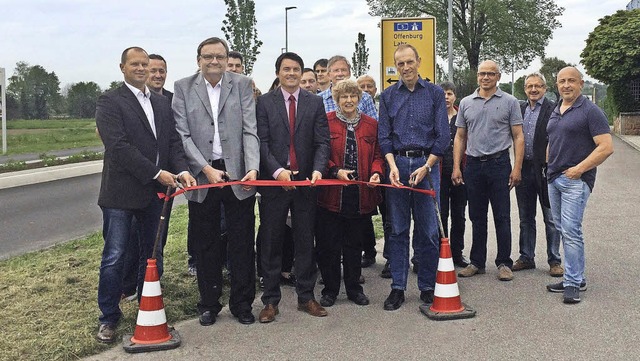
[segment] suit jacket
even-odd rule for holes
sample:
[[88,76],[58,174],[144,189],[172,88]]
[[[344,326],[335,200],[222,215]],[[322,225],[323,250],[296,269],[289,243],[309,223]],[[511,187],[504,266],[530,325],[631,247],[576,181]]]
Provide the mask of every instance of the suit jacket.
[[[225,72],[222,79],[218,111],[218,128],[226,170],[232,179],[242,179],[249,170],[259,170],[260,155],[255,112],[255,103],[251,78],[230,72]],[[212,147],[214,136],[214,120],[205,80],[200,72],[175,82],[172,105],[178,132],[181,136],[191,172],[196,178],[199,185],[209,183],[202,169],[212,161]],[[186,192],[187,199],[200,203],[204,201],[209,189]],[[249,191],[243,190],[241,186],[231,186],[235,195],[240,201],[255,194],[255,188]]]
[[146,207],[153,198],[157,199],[157,191],[163,192],[167,189],[153,178],[162,168],[175,174],[188,170],[185,154],[175,124],[169,104],[164,97],[151,92],[150,99],[153,109],[157,140],[154,135],[143,109],[131,90],[125,84],[100,96],[97,102],[96,113],[96,124],[105,148],[103,172],[98,204],[103,207],[125,209],[138,209]]
[[[549,207],[548,193],[546,177],[542,175],[546,170],[546,150],[548,143],[547,125],[550,117],[556,104],[552,102],[545,98],[544,98],[536,124],[533,142],[533,165],[536,184],[542,192],[539,193],[541,202],[547,207]],[[527,107],[528,107],[530,102],[526,101],[520,105],[523,118]]]
[[[296,115],[294,134],[294,144],[300,179],[311,178],[313,171],[318,171],[326,175],[327,166],[330,150],[330,139],[327,118],[322,98],[301,89],[299,94]],[[258,134],[260,139],[261,179],[273,179],[273,173],[280,168],[286,168],[289,155],[290,133],[289,120],[281,88],[276,89],[258,98],[256,114],[258,123]],[[271,191],[267,188],[260,193]]]
[[163,88],[162,87],[161,93],[162,91],[162,95],[168,98],[169,102],[170,105],[172,102],[173,97],[173,93]]

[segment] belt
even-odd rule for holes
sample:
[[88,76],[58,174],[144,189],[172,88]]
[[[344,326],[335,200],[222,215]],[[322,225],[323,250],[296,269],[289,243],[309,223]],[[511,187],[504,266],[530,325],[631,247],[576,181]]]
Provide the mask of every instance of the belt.
[[420,149],[416,150],[400,150],[392,152],[396,155],[404,156],[413,158],[426,156],[430,154],[430,150],[425,150]]
[[480,157],[469,156],[469,158],[483,162],[493,159],[496,159],[500,157],[506,152],[509,150],[507,149],[500,151],[492,154],[480,156]]

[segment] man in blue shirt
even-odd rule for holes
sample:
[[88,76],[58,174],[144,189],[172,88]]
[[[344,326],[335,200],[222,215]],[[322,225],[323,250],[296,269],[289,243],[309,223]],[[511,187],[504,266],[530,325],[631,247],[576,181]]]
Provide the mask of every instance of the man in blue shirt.
[[[378,131],[381,152],[389,165],[388,180],[394,186],[408,185],[415,188],[430,189],[426,176],[429,171],[438,198],[440,181],[439,160],[449,146],[449,132],[444,93],[442,89],[421,78],[418,72],[421,60],[415,47],[408,44],[402,44],[395,50],[394,59],[400,78],[396,84],[386,89],[380,96],[380,117]],[[392,280],[391,293],[384,303],[384,310],[396,310],[402,305],[407,282],[409,263],[409,232],[412,213],[414,221],[413,239],[415,256],[419,265],[418,276],[418,286],[421,292],[420,297],[423,302],[432,304],[439,253],[439,235],[435,204],[431,196],[402,189],[388,188],[385,193],[391,226],[388,249]]]
[[547,174],[549,197],[553,219],[562,239],[565,261],[564,281],[546,286],[549,292],[563,293],[563,303],[580,303],[579,291],[586,291],[584,243],[584,237],[582,231],[582,221],[588,198],[595,184],[596,167],[606,160],[613,152],[612,140],[607,119],[602,110],[581,94],[584,81],[581,73],[574,67],[566,67],[559,72],[557,78],[557,86],[562,99],[554,110],[548,122],[547,130],[549,137]]

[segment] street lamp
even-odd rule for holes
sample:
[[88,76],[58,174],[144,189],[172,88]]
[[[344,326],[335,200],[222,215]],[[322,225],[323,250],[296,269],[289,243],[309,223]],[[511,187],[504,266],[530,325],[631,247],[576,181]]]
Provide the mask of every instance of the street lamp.
[[293,6],[288,6],[290,7],[285,7],[285,52],[288,52],[288,11],[293,9],[297,9],[297,7]]

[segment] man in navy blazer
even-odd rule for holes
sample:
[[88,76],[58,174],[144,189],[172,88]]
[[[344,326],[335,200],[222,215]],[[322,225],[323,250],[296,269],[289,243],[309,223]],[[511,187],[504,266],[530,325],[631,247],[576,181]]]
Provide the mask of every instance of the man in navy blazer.
[[[276,74],[280,82],[280,87],[258,98],[256,113],[260,143],[260,178],[286,182],[295,179],[299,180],[310,179],[312,184],[321,178],[326,169],[330,150],[328,123],[322,99],[299,87],[304,66],[303,61],[296,53],[287,52],[280,55],[276,61]],[[273,321],[278,313],[278,305],[281,297],[280,284],[282,249],[287,213],[291,209],[294,246],[294,266],[297,278],[296,287],[298,298],[298,309],[319,317],[326,316],[328,312],[315,300],[314,291],[317,274],[317,266],[313,256],[315,212],[317,200],[314,187],[285,187],[260,187],[259,191],[262,197],[261,220],[264,236],[261,245],[261,262],[264,280],[264,290],[262,301],[265,306],[259,316],[259,321],[265,323]]]
[[560,242],[560,235],[555,226],[549,203],[546,175],[546,156],[548,142],[547,125],[550,117],[555,107],[554,103],[545,98],[546,88],[546,78],[540,73],[533,73],[526,76],[524,85],[527,101],[521,104],[522,115],[524,120],[523,129],[525,140],[525,150],[522,168],[522,181],[516,188],[516,195],[519,213],[520,225],[519,245],[520,255],[513,265],[512,270],[517,271],[535,268],[536,224],[536,211],[538,198],[540,203],[544,221],[547,244],[547,261],[550,267],[549,272],[552,277],[561,277],[564,273],[561,264],[561,257],[559,252]]
[[[149,91],[145,83],[149,74],[149,57],[142,48],[131,47],[122,52],[120,68],[124,75],[124,85],[99,97],[96,109],[96,124],[105,149],[101,186],[98,201],[103,213],[103,230],[104,244],[98,289],[98,303],[102,314],[99,319],[100,327],[96,337],[98,341],[110,343],[116,340],[116,326],[122,314],[119,307],[123,277],[123,263],[133,219],[137,221],[139,229],[139,260],[138,289],[142,290],[146,261],[152,255],[163,202],[156,192],[165,192],[166,186],[176,187],[178,181],[185,187],[196,185],[196,180],[189,174],[184,150],[177,132],[169,104],[165,98]],[[162,250],[156,254],[160,275],[162,272]]]

